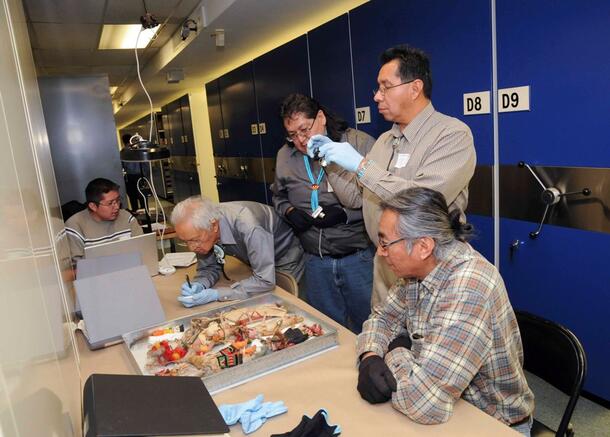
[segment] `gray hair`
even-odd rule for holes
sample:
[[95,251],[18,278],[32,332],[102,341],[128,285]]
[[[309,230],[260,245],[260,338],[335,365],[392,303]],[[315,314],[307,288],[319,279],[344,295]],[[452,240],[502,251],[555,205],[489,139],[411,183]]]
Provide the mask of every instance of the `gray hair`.
[[218,204],[203,196],[193,196],[178,203],[174,208],[171,215],[171,221],[174,225],[189,220],[195,229],[200,230],[210,230],[214,221],[217,221],[220,215]]
[[439,192],[425,187],[413,187],[400,192],[390,199],[381,203],[382,210],[390,210],[395,212],[399,215],[397,229],[398,234],[407,241],[407,247],[411,251],[412,242],[418,238],[429,237],[435,241],[435,246],[433,254],[439,260],[445,259],[454,241],[467,241],[473,234],[474,230],[471,224],[460,222],[461,211],[457,208],[449,213],[445,197]]

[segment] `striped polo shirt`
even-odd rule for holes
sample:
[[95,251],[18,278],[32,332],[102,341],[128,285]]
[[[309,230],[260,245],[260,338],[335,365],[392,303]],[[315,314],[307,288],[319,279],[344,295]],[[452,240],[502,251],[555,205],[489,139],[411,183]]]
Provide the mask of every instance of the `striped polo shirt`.
[[85,209],[69,218],[66,223],[66,234],[67,234],[73,262],[75,262],[84,256],[84,248],[116,240],[125,239],[142,234],[143,232],[136,218],[126,210],[120,210],[117,219],[111,220],[97,221],[91,217],[89,210]]

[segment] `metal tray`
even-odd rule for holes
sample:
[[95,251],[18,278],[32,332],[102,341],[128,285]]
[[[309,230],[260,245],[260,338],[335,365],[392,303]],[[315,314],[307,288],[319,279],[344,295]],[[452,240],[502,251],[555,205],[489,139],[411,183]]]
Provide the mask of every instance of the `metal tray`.
[[322,326],[324,334],[318,337],[311,337],[302,343],[255,358],[248,362],[229,368],[224,369],[217,373],[202,378],[207,388],[212,394],[234,386],[311,357],[337,346],[338,342],[338,336],[335,328],[318,319],[299,307],[286,301],[281,298],[270,293],[265,294],[237,302],[232,302],[227,305],[186,317],[168,321],[161,325],[152,326],[128,333],[123,335],[124,344],[128,351],[132,362],[141,374],[149,375],[146,368],[146,353],[148,349],[148,336],[153,330],[183,324],[186,330],[190,325],[191,319],[199,317],[211,317],[228,310],[267,304],[280,304],[290,312],[302,316],[308,324],[316,323]]

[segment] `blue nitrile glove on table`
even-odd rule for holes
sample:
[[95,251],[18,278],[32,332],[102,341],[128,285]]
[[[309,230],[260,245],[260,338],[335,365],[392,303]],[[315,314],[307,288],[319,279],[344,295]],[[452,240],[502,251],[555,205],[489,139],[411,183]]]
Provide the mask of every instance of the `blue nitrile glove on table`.
[[[219,296],[218,291],[210,288],[211,289],[202,289],[201,291],[191,295],[183,295],[178,297],[177,300],[181,302],[185,307],[189,308],[194,306],[206,304],[210,302],[218,300]],[[197,283],[195,284],[202,285]]]
[[318,149],[318,156],[324,160],[327,164],[334,163],[349,171],[356,172],[360,164],[364,157],[347,142],[334,142],[328,138],[322,135],[314,135],[308,140],[307,151],[309,156],[312,157],[315,155],[315,150]]
[[181,288],[181,295],[184,296],[191,296],[194,294],[199,293],[204,290],[204,285],[198,282],[191,282],[190,286],[189,283],[185,281],[182,285]]
[[263,403],[263,395],[261,394],[255,398],[251,400],[242,403],[232,404],[223,404],[218,407],[221,414],[226,424],[230,426],[236,424],[244,413],[249,410],[256,410],[260,408]]
[[262,394],[251,400],[242,403],[232,404],[223,404],[218,407],[221,414],[226,423],[230,426],[240,421],[245,434],[251,433],[260,428],[267,419],[286,412],[287,408],[282,401],[274,402],[263,402],[263,396]]
[[287,409],[282,400],[277,402],[264,402],[258,410],[248,410],[242,414],[240,420],[244,433],[248,434],[255,431],[262,426],[267,419],[287,412]]

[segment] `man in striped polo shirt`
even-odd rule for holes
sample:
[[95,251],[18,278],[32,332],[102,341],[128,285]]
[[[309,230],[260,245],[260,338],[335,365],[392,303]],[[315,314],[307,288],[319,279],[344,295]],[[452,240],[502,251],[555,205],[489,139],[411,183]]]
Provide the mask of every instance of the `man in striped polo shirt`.
[[[377,244],[377,231],[381,211],[379,205],[400,191],[412,187],[427,187],[441,192],[447,200],[449,209],[465,211],[468,201],[468,184],[474,173],[476,157],[472,133],[468,126],[459,120],[436,111],[431,101],[432,81],[429,60],[426,54],[420,50],[406,45],[399,45],[384,51],[380,57],[381,65],[377,78],[378,86],[374,91],[374,99],[378,106],[378,111],[386,120],[394,123],[390,130],[381,134],[365,158],[349,144],[334,142],[323,136],[313,136],[308,143],[308,154],[312,157],[316,148],[327,163],[334,163],[338,166],[329,165],[327,172],[329,180],[342,204],[350,209],[362,206],[366,229],[371,241]],[[374,260],[374,282],[371,305],[374,313],[383,306],[389,289],[396,279],[391,270],[376,256]],[[341,171],[349,171],[359,184],[342,183]]]
[[121,208],[121,199],[119,191],[119,185],[107,179],[99,178],[90,181],[85,189],[87,209],[71,216],[66,222],[66,229],[74,266],[77,260],[84,256],[84,248],[115,240],[124,239],[143,234],[143,232],[136,218],[129,212]]

